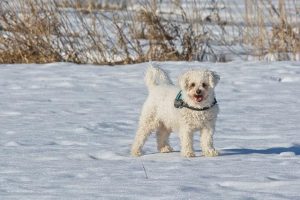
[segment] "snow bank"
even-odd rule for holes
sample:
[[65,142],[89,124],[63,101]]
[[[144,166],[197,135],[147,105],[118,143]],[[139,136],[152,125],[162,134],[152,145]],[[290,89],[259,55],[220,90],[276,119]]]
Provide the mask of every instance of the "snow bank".
[[221,156],[214,158],[201,157],[201,150],[199,146],[199,134],[195,135],[195,146],[197,157],[192,159],[181,158],[179,154],[179,140],[175,134],[171,136],[171,145],[175,148],[175,153],[163,154],[157,153],[154,135],[145,144],[145,155],[139,158],[133,158],[129,156],[130,146],[134,136],[141,106],[147,94],[143,79],[147,64],[142,64],[111,67],[105,66],[77,65],[66,63],[57,63],[42,65],[0,65],[0,132],[0,154],[1,158],[0,173],[0,199],[299,199],[300,177],[299,165],[300,145],[299,131],[300,127],[300,97],[299,78],[300,70],[298,62],[259,62],[203,63],[168,62],[159,64],[171,73],[171,77],[176,83],[176,77],[189,68],[208,68],[218,72],[222,78],[216,92],[221,111],[218,120],[214,146],[221,152]]

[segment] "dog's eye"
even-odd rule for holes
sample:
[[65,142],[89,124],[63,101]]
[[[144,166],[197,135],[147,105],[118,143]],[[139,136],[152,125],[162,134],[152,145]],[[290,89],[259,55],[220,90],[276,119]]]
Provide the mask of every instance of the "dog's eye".
[[206,83],[202,83],[202,86],[205,88],[207,88],[208,85]]
[[195,87],[195,83],[191,83],[190,87],[193,88],[191,87]]

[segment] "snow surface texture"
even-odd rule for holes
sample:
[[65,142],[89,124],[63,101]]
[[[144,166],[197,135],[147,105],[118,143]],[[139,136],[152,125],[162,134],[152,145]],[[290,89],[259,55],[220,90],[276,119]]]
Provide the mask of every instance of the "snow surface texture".
[[148,93],[142,78],[148,64],[142,64],[112,67],[58,63],[42,65],[0,65],[0,154],[1,158],[0,169],[0,199],[116,199],[276,199],[300,199],[300,161],[299,157],[300,153],[300,67],[299,62],[244,62],[236,61],[229,63],[200,63],[170,62],[158,64],[164,69],[170,72],[172,80],[188,68],[208,68],[219,73],[221,80],[216,89],[216,93],[220,108],[215,138],[215,146],[220,152],[222,156],[211,158],[201,157],[201,150],[199,146],[199,134],[195,134],[195,146],[197,157],[191,159],[180,157],[179,148],[179,140],[174,133],[169,141],[176,151],[168,154],[157,153],[155,136],[150,137],[144,148],[146,154],[139,158],[130,157],[130,147],[134,137],[141,107]]

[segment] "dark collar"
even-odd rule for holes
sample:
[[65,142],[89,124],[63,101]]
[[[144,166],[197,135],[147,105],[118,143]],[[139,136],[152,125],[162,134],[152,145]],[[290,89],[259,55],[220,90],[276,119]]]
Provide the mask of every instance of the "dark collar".
[[209,106],[208,106],[201,108],[197,108],[190,106],[185,102],[183,101],[182,96],[182,91],[180,90],[176,97],[174,102],[174,106],[175,108],[179,108],[180,109],[184,107],[195,111],[203,111],[207,110],[211,108],[217,104],[217,102],[216,98],[214,98],[214,102]]

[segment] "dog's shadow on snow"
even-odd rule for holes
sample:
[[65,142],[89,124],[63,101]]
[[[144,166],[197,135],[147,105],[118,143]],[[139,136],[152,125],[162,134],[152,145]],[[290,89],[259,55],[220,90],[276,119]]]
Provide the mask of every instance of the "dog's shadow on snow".
[[222,156],[239,155],[258,154],[279,154],[283,153],[288,152],[294,153],[296,155],[300,155],[300,144],[297,144],[290,147],[275,147],[264,149],[249,149],[245,148],[237,149],[224,149],[221,154]]

